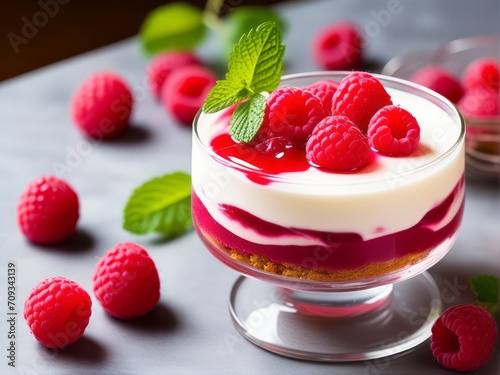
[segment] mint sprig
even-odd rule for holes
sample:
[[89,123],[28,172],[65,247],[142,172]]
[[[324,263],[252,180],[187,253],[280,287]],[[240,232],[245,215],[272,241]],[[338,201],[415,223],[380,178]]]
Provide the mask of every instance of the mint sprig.
[[137,234],[145,234],[151,232],[156,232],[168,238],[178,237],[188,231],[192,227],[191,208],[191,176],[183,172],[175,172],[160,177],[156,177],[146,182],[134,190],[127,203],[124,209],[123,224],[123,228],[130,232]]
[[265,100],[261,93],[274,91],[278,86],[283,72],[285,47],[282,43],[282,35],[275,22],[265,22],[243,35],[233,49],[230,55],[227,72],[224,80],[219,80],[209,93],[202,109],[206,113],[214,113],[239,102],[231,120],[230,134],[237,140],[241,142],[249,142],[257,132],[262,124]]
[[500,296],[500,282],[498,278],[494,276],[483,274],[485,275],[479,275],[473,278],[470,278],[469,281],[471,288],[476,297],[476,304],[483,307],[487,310],[495,317],[498,312],[498,307]]

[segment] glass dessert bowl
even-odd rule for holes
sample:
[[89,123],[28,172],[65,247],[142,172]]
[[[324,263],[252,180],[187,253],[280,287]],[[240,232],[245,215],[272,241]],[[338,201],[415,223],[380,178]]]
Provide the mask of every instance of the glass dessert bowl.
[[[263,157],[252,147],[235,143],[227,133],[231,108],[211,115],[199,112],[194,122],[192,166],[192,212],[196,231],[206,247],[220,261],[242,274],[233,287],[230,299],[230,313],[239,332],[253,343],[276,353],[297,358],[326,361],[344,361],[363,360],[391,355],[411,348],[428,338],[433,323],[441,311],[440,295],[435,283],[426,270],[440,260],[450,249],[455,241],[463,213],[464,193],[464,121],[450,102],[429,90],[396,78],[374,75],[384,86],[395,103],[410,111],[420,123],[421,139],[418,151],[406,157],[373,156],[373,160],[359,171],[346,173],[333,173],[313,167],[293,155],[275,158]],[[341,81],[349,72],[316,72],[284,76],[281,85],[305,87],[319,80]]]

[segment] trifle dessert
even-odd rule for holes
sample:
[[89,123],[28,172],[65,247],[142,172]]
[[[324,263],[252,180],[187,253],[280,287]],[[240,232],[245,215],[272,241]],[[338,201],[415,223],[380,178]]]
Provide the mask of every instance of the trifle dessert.
[[[462,217],[464,197],[464,171],[463,126],[459,115],[452,105],[424,88],[396,79],[356,72],[307,73],[285,77],[276,92],[281,93],[292,88],[309,93],[323,86],[313,96],[328,102],[333,114],[326,109],[307,136],[294,139],[293,132],[280,137],[278,127],[272,128],[272,110],[280,111],[283,124],[304,123],[300,116],[277,106],[274,92],[268,95],[263,125],[249,143],[238,142],[230,134],[230,119],[234,106],[213,114],[200,113],[195,122],[192,162],[192,211],[196,228],[211,250],[224,253],[234,260],[269,273],[295,278],[322,281],[353,281],[404,273],[418,263],[423,271],[441,258],[451,247]],[[348,99],[348,92],[355,90],[353,75],[368,76],[379,82],[384,91],[375,96],[376,113],[386,107],[403,109],[413,116],[418,125],[417,145],[399,147],[407,151],[382,153],[369,141],[369,147],[357,145],[357,139],[342,135],[339,139],[316,140],[317,149],[330,140],[341,144],[343,136],[349,145],[339,150],[348,154],[353,147],[355,156],[347,161],[347,167],[315,164],[312,137],[321,138],[321,126],[349,116],[350,105],[334,104]],[[366,119],[356,119],[361,137],[369,138],[370,133]],[[289,99],[289,106],[309,107]],[[307,120],[318,114],[312,110],[303,118]],[[349,165],[361,153],[364,160]],[[333,91],[328,98],[326,84]],[[361,111],[373,104],[363,103]],[[386,114],[385,120],[392,121],[391,114]]]
[[257,272],[261,277],[328,282],[364,283],[362,287],[386,284],[422,272],[443,257],[454,242],[463,212],[464,192],[464,126],[462,118],[452,103],[427,88],[405,81],[358,71],[349,72],[335,71],[298,74],[282,77],[284,48],[281,42],[281,35],[273,23],[264,23],[241,38],[231,53],[226,79],[217,82],[194,121],[192,161],[192,211],[195,228],[209,250],[226,264],[247,275]]

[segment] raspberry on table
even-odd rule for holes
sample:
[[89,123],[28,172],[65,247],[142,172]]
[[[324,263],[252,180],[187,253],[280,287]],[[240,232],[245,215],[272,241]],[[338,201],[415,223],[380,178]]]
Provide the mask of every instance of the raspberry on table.
[[463,84],[467,90],[480,87],[485,88],[492,88],[498,90],[500,85],[499,62],[497,58],[491,57],[485,57],[474,60],[466,67],[462,75]]
[[372,116],[381,108],[392,103],[391,98],[379,80],[375,77],[368,73],[356,71],[351,73],[341,81],[332,99],[332,114],[347,117],[358,126],[362,133],[366,134],[368,124]]
[[264,124],[261,129],[264,131],[269,131],[276,136],[282,136],[294,140],[301,140],[305,141],[312,131],[316,124],[326,116],[320,99],[307,90],[302,89],[290,86],[283,86],[272,92],[267,99]]
[[320,80],[304,88],[309,91],[315,95],[320,98],[324,109],[327,116],[331,115],[332,101],[333,96],[339,85],[339,82],[334,81],[330,80]]
[[457,103],[462,96],[464,92],[462,85],[458,78],[457,78],[445,69],[435,65],[429,65],[415,72],[410,78],[411,81],[426,87],[442,95],[452,102]]
[[431,348],[434,356],[441,365],[447,368],[459,371],[470,371],[478,368],[486,363],[491,357],[494,351],[498,333],[496,323],[491,314],[483,308],[472,304],[468,304],[450,307],[439,317],[432,327]]
[[164,84],[162,88],[161,97],[162,102],[167,111],[182,124],[187,126],[191,125],[198,111],[202,106],[209,92],[216,82],[216,77],[211,70],[203,66],[192,65],[180,68],[175,71]]
[[49,348],[62,348],[74,342],[82,336],[90,320],[92,303],[89,295],[86,290],[74,281],[63,277],[51,277],[39,283],[30,293],[24,304],[24,317],[33,335],[40,343]]
[[323,69],[332,70],[352,70],[359,67],[362,59],[362,49],[363,40],[356,26],[352,22],[344,21],[332,24],[320,30],[313,40],[313,56],[318,65]]
[[381,153],[394,156],[407,156],[417,150],[420,138],[420,127],[415,117],[408,111],[398,106],[390,105],[384,107],[377,111],[370,121],[367,134],[370,145],[373,149]]
[[314,129],[306,145],[306,158],[312,165],[321,167],[336,171],[350,171],[358,169],[366,164],[370,154],[370,150],[367,138],[363,135],[359,129],[351,120],[344,116],[329,116],[320,122]]
[[198,57],[194,53],[187,51],[173,51],[161,53],[155,56],[148,65],[146,75],[147,73],[147,80],[149,88],[153,94],[159,100],[161,96],[161,88],[168,77],[176,70],[185,66],[194,65],[201,65],[202,63]]
[[486,87],[477,87],[467,91],[457,104],[458,108],[464,116],[480,119],[487,119],[500,116],[499,97],[499,91],[495,89]]
[[75,233],[77,222],[79,218],[79,202],[77,194],[67,182],[55,176],[42,176],[30,182],[21,195],[16,208],[17,220],[21,232],[31,241],[35,243],[46,244],[59,242],[66,239]]
[[144,248],[132,242],[123,242],[110,249],[99,261],[92,276],[94,294],[106,312],[117,318],[125,319],[142,316],[154,308],[160,299],[160,282],[156,266]]
[[72,117],[77,127],[88,137],[99,140],[113,139],[122,134],[128,127],[133,105],[133,96],[123,77],[111,72],[99,72],[92,75],[86,80],[81,85],[76,91],[72,99],[71,108]]

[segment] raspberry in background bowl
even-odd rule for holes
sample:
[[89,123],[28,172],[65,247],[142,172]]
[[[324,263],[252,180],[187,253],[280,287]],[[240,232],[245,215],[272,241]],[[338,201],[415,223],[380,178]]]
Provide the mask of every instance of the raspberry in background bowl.
[[[500,46],[500,35],[485,35],[454,40],[445,44],[436,50],[428,52],[418,51],[402,57],[395,58],[388,62],[382,70],[383,74],[405,79],[409,79],[416,73],[423,68],[430,65],[439,66],[445,69],[459,79],[463,79],[464,74],[472,63],[482,58],[497,58],[500,64],[499,50]],[[498,181],[500,174],[500,116],[476,116],[469,114],[462,110],[462,114],[465,118],[467,130],[466,135],[466,172],[468,176],[481,181]],[[483,105],[487,105],[486,101],[482,101]]]

